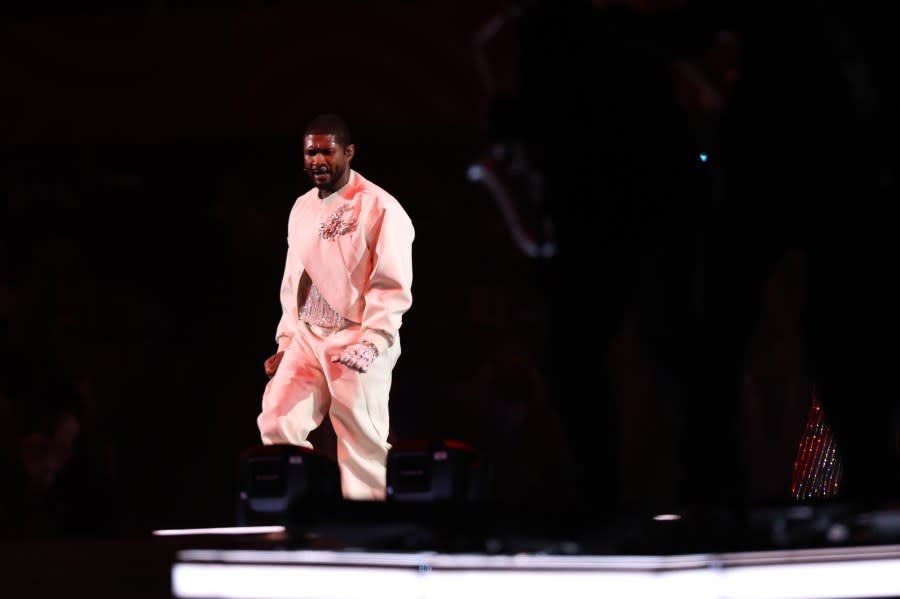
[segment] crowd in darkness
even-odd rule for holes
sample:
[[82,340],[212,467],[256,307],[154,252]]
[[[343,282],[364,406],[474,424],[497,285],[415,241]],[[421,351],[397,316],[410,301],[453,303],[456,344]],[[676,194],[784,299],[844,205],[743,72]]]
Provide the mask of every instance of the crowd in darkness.
[[[860,411],[845,415],[851,437],[869,417],[883,429],[894,427],[890,334],[897,323],[886,285],[895,251],[882,227],[896,212],[885,200],[896,193],[897,158],[886,150],[896,123],[886,27],[832,2],[818,12],[780,11],[781,20],[759,21],[763,7],[745,14],[709,11],[707,2],[518,2],[519,86],[494,99],[488,121],[468,130],[392,128],[392,123],[356,127],[357,170],[386,188],[404,204],[418,232],[414,246],[414,303],[403,325],[403,353],[395,370],[391,414],[393,438],[452,438],[474,445],[494,465],[494,492],[503,499],[579,499],[665,508],[690,496],[684,488],[728,470],[740,476],[744,499],[787,499],[792,464],[815,383],[827,381],[829,392],[866,394]],[[4,180],[0,205],[0,535],[111,535],[154,527],[220,525],[231,521],[234,501],[234,476],[240,450],[259,442],[255,422],[265,378],[262,362],[273,350],[285,230],[292,199],[307,188],[300,168],[299,130],[228,139],[210,136],[150,143],[100,142],[8,145],[1,147]],[[488,146],[520,143],[545,179],[559,253],[544,258],[526,256],[514,244],[506,222],[486,190],[465,180],[466,169]],[[822,102],[834,119],[827,127],[810,105]],[[874,462],[863,477],[892,466],[891,458]],[[715,485],[698,484],[692,492],[716,494]],[[828,410],[851,410],[846,401],[826,404]],[[858,388],[850,376],[870,372]],[[839,360],[860,355],[846,370]]]
[[[253,441],[240,423],[253,421],[253,383],[225,376],[257,364],[253,341],[266,332],[251,329],[265,311],[249,289],[276,267],[256,258],[264,246],[256,235],[278,240],[257,211],[266,209],[262,202],[237,206],[233,201],[245,191],[222,170],[212,177],[208,159],[189,159],[194,151],[216,152],[215,148],[172,146],[163,148],[74,146],[10,151],[7,157],[3,236],[3,354],[4,464],[20,493],[10,493],[2,506],[3,524],[22,531],[103,532],[130,526],[148,526],[158,514],[191,512],[204,486],[219,483],[220,502],[207,506],[211,515],[227,514],[235,446]],[[271,197],[266,183],[253,188],[254,197]],[[226,162],[233,148],[222,148],[214,159]],[[244,406],[233,403],[242,391],[246,393]],[[259,275],[239,281],[250,267]],[[200,483],[210,470],[222,475]]]

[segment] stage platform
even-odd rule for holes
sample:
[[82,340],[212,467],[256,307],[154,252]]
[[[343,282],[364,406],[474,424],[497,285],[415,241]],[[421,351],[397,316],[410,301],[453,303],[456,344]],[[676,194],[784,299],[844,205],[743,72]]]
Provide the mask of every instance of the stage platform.
[[528,599],[566,598],[767,599],[883,598],[900,596],[900,545],[874,547],[664,556],[585,556],[445,554],[425,552],[411,554],[349,551],[242,551],[190,550],[179,552],[172,571],[173,597],[189,599],[233,598],[238,599],[466,599],[478,597]]
[[839,505],[762,506],[749,511],[709,510],[701,512],[601,514],[523,512],[424,503],[420,504],[346,504],[314,511],[310,505],[286,515],[285,523],[213,529],[161,529],[125,539],[8,539],[0,542],[0,599],[75,597],[89,599],[379,599],[470,599],[480,597],[520,599],[554,597],[577,598],[803,599],[900,598],[900,509],[861,510]]
[[478,597],[528,599],[566,598],[831,599],[900,597],[900,510],[863,510],[840,504],[758,506],[742,510],[710,507],[669,513],[625,512],[611,513],[546,505],[519,506],[459,503],[330,503],[326,506],[296,505],[283,532],[274,528],[267,533],[281,549],[217,549],[200,545],[176,553],[171,579],[173,596],[179,599],[454,599]]

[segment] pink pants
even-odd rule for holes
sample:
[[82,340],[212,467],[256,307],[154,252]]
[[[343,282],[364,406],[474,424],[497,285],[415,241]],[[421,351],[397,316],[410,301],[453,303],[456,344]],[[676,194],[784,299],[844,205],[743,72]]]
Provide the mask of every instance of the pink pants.
[[388,402],[393,368],[400,353],[399,340],[379,356],[364,374],[331,360],[341,354],[344,348],[359,339],[359,326],[353,326],[326,336],[318,329],[301,322],[293,341],[286,350],[276,373],[266,386],[257,422],[263,444],[289,444],[313,448],[307,438],[310,432],[322,424],[325,415],[329,416],[337,437],[337,456],[341,477],[342,493],[345,498],[356,500],[381,500],[385,499],[387,455],[391,447],[387,441],[389,430]]

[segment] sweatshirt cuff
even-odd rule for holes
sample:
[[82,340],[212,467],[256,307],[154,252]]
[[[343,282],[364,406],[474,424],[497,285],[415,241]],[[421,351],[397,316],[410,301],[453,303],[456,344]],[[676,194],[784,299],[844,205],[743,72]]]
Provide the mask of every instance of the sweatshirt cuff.
[[381,356],[391,344],[391,341],[388,336],[380,331],[372,329],[368,329],[361,334],[361,338],[374,344]]

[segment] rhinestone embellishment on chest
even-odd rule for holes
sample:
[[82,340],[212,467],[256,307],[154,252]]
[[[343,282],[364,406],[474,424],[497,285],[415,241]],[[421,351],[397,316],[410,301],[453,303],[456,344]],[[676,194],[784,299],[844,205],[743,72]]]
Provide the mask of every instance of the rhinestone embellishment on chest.
[[349,205],[343,204],[323,222],[319,224],[319,234],[322,240],[329,240],[348,233],[355,229],[358,222],[356,218],[349,217],[345,219],[345,214],[349,209]]

